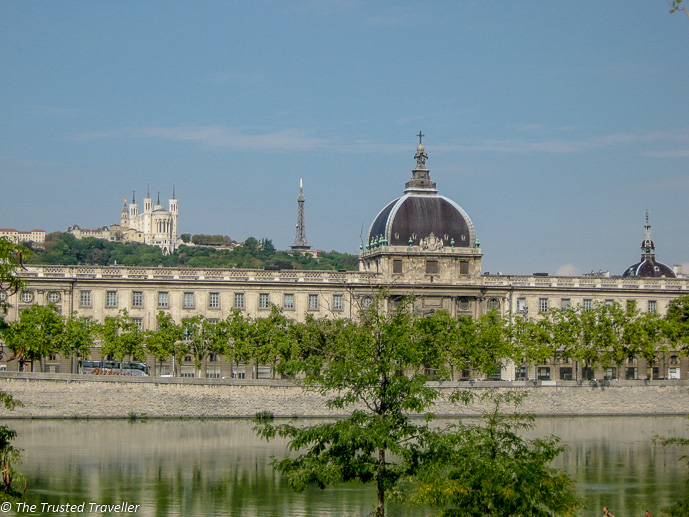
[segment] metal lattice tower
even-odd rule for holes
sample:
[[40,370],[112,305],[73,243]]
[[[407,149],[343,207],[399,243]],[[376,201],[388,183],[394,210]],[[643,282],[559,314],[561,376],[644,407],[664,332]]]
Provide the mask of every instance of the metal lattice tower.
[[300,193],[297,201],[298,205],[298,213],[296,227],[296,235],[294,243],[290,248],[293,250],[306,250],[310,249],[307,239],[306,234],[304,210],[305,199],[303,193],[303,180],[300,178]]

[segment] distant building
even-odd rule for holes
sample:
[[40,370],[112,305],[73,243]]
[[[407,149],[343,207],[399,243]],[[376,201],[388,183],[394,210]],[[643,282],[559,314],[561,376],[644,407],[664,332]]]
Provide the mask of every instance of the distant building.
[[10,242],[17,244],[30,244],[34,247],[40,249],[44,248],[46,232],[44,230],[36,229],[29,231],[17,231],[16,229],[8,228],[0,228],[0,238],[4,238]]
[[137,242],[160,247],[165,255],[169,254],[175,251],[178,245],[178,202],[175,198],[174,188],[172,197],[169,201],[169,209],[165,209],[160,203],[160,196],[159,192],[157,202],[154,206],[149,192],[143,202],[143,211],[139,213],[139,208],[135,201],[135,194],[133,191],[132,202],[128,206],[125,198],[121,214],[119,230],[121,234],[121,239],[127,242]]
[[108,240],[113,241],[117,240],[116,236],[109,227],[105,226],[94,229],[83,229],[77,225],[75,225],[68,228],[66,232],[78,239],[88,238],[88,237]]
[[165,209],[160,203],[160,193],[155,206],[149,192],[143,202],[143,211],[139,213],[139,207],[135,201],[135,192],[133,192],[132,201],[128,206],[125,198],[120,218],[120,224],[114,224],[109,227],[105,226],[94,230],[83,229],[76,224],[66,230],[78,239],[92,237],[113,241],[134,242],[160,247],[165,255],[170,254],[176,250],[179,244],[178,233],[178,202],[175,198],[173,187],[173,195],[169,202],[169,208]]

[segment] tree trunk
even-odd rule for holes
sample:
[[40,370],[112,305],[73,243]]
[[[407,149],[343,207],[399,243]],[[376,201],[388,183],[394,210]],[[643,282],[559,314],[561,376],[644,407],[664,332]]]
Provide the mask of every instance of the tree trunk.
[[383,477],[385,466],[385,449],[379,449],[378,467],[377,478],[377,502],[376,517],[385,517],[385,492],[384,481]]

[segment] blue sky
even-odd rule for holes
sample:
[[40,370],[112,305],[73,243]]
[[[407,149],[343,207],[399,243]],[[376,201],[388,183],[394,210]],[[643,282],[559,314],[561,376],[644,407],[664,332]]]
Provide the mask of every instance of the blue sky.
[[686,92],[689,81],[689,19],[682,13],[670,14],[665,0],[548,2],[370,1],[41,2],[0,0],[0,178],[3,192],[0,227],[62,231],[72,224],[93,228],[118,222],[123,199],[143,199],[147,186],[166,203],[174,185],[180,205],[180,231],[229,235],[234,240],[268,237],[282,250],[294,241],[299,178],[304,178],[308,243],[319,249],[358,252],[361,237],[379,210],[400,194],[411,175],[418,130],[423,130],[430,172],[440,191],[460,204],[472,218],[484,253],[483,271],[519,274],[541,272],[574,274],[602,269],[617,274],[639,259],[645,209],[649,209],[659,261],[689,266],[688,214],[689,108]]

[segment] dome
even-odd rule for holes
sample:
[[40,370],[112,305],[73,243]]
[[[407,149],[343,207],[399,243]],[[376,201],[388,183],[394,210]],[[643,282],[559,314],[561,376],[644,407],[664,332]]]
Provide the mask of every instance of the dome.
[[651,236],[651,226],[649,220],[649,212],[647,209],[646,213],[645,236],[641,246],[641,261],[634,264],[626,269],[622,276],[627,277],[657,277],[676,278],[676,273],[668,266],[656,260],[655,255],[655,246]]
[[430,241],[434,249],[442,247],[477,247],[474,226],[468,215],[457,203],[446,197],[438,194],[435,183],[430,180],[429,172],[424,163],[428,156],[420,143],[414,156],[418,165],[412,172],[412,179],[406,185],[403,195],[389,203],[378,213],[369,229],[367,243],[369,247],[381,244],[392,246],[418,246],[427,247]]
[[657,277],[676,278],[676,273],[669,266],[657,261],[653,258],[648,258],[629,267],[623,274],[623,276],[648,277]]

